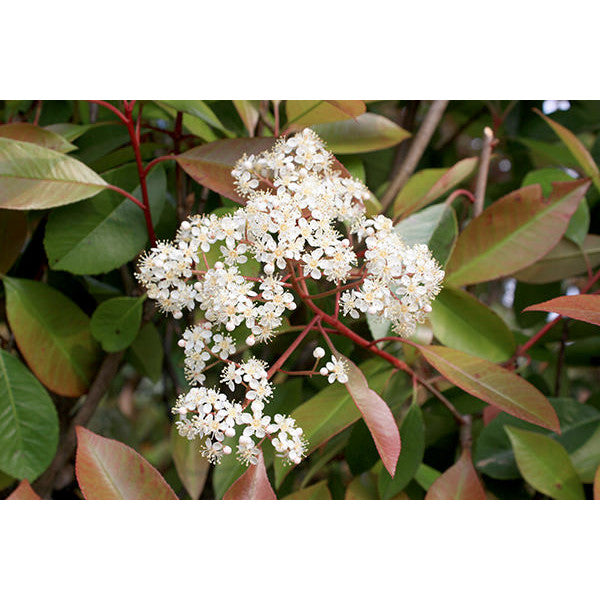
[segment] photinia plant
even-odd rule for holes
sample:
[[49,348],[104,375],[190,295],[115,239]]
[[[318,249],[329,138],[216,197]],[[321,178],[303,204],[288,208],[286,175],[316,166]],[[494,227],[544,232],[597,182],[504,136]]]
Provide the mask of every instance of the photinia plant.
[[578,115],[541,113],[542,102],[256,101],[4,101],[0,115],[0,265],[3,292],[0,319],[0,489],[6,498],[165,499],[382,499],[591,498],[597,494],[600,459],[600,402],[596,389],[600,310],[597,300],[600,258],[596,212],[599,191],[596,126],[582,115],[593,114],[596,103],[580,102]]

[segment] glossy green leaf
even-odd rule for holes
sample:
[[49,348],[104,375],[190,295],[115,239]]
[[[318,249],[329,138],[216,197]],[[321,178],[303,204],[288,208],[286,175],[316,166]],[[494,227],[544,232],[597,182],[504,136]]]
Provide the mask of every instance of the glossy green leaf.
[[18,479],[35,480],[50,464],[57,448],[59,428],[57,412],[49,395],[40,383],[18,359],[0,348],[0,470]]
[[536,262],[551,250],[560,240],[566,231],[569,221],[589,186],[589,181],[557,182],[550,197],[543,198],[540,185],[523,188],[505,196],[486,209],[463,230],[459,237],[446,267],[447,274],[446,283],[457,286],[487,281],[513,273]]
[[292,493],[282,499],[284,500],[331,500],[332,498],[326,481],[322,481],[315,484]]
[[135,339],[127,351],[126,358],[141,374],[156,382],[160,379],[162,372],[162,368],[164,352],[161,338],[155,326],[151,323],[146,323],[139,331]]
[[169,100],[167,101],[162,101],[158,104],[164,104],[176,110],[193,116],[203,121],[209,125],[230,137],[234,135],[225,128],[217,116],[207,104],[200,100]]
[[103,125],[102,123],[88,124],[60,123],[56,123],[45,126],[44,129],[57,134],[69,142],[72,142],[92,128]]
[[[45,234],[44,243],[50,266],[56,270],[66,270],[76,274],[98,274],[112,270],[135,258],[142,250],[148,239],[148,235],[143,211],[130,200],[115,192],[107,190],[82,205],[59,208],[50,214]],[[166,197],[166,177],[163,168],[159,166],[151,171],[147,179],[151,211],[154,225],[159,221]],[[138,182],[136,165],[130,164],[104,174],[108,182],[132,192],[135,197],[141,200],[141,188],[130,182]]]
[[407,244],[411,245],[418,244],[425,244],[429,247],[434,258],[443,266],[446,262],[451,253],[458,235],[458,226],[454,209],[443,204],[438,204],[427,208],[400,221],[394,228]]
[[[341,384],[334,382],[293,411],[291,415],[303,430],[308,443],[307,454],[311,453],[336,434],[350,426],[360,418],[361,414],[346,388]],[[361,364],[361,369],[366,376],[372,389],[376,392],[381,393],[391,374],[391,368],[381,360],[371,360]],[[284,464],[278,460],[275,464],[275,486],[279,486],[287,474],[294,466]]]
[[171,452],[176,469],[180,479],[191,498],[195,500],[199,499],[204,488],[210,467],[208,460],[202,456],[201,451],[204,446],[203,441],[199,438],[189,440],[178,433],[176,427],[171,427],[170,446]]
[[546,436],[514,427],[506,426],[506,431],[513,447],[517,464],[524,479],[536,490],[555,499],[585,499],[581,482],[565,449],[556,441]]
[[88,390],[99,360],[99,348],[91,335],[89,318],[78,306],[60,292],[41,282],[4,277],[4,282],[7,299],[6,305],[8,321],[20,351],[30,368],[44,385],[56,393],[69,397],[77,397]]
[[[182,123],[184,130],[206,142],[212,142],[218,139],[218,135],[213,130],[206,122],[205,120],[191,114],[184,113],[182,119]],[[163,102],[157,102],[157,106],[160,106],[169,118],[175,121],[178,110]]]
[[362,371],[351,361],[339,353],[335,353],[337,359],[346,362],[348,369],[348,381],[345,385],[361,414],[372,436],[383,463],[389,473],[393,477],[396,469],[396,465],[401,448],[401,442],[399,430],[389,406],[385,402],[369,385],[368,381]]
[[[594,429],[592,434],[576,449],[571,451],[567,448],[574,468],[583,483],[589,483],[593,482],[595,472],[600,462],[600,419],[593,425]],[[585,427],[589,431],[589,427]]]
[[190,177],[202,185],[226,197],[242,203],[244,199],[235,191],[234,180],[231,173],[236,163],[244,154],[258,154],[271,148],[275,142],[274,138],[262,138],[244,138],[225,140],[220,140],[191,149],[178,156],[177,161]]
[[288,100],[285,104],[288,122],[286,126],[293,125],[297,129],[318,124],[341,121],[357,117],[366,112],[366,106],[364,102],[360,100],[343,100],[339,101],[317,100]]
[[32,489],[28,481],[25,479],[20,482],[18,486],[6,499],[9,500],[41,500],[40,496]]
[[0,137],[0,208],[19,209],[42,209],[69,204],[96,195],[108,185],[102,178],[84,164],[73,158],[35,144]]
[[388,499],[392,498],[402,491],[413,478],[422,461],[425,448],[425,430],[422,412],[419,406],[415,402],[410,408],[402,422],[400,430],[400,435],[402,442],[402,448],[396,468],[396,473],[392,479],[385,469],[380,470],[378,481],[379,494],[382,499]]
[[557,281],[585,273],[588,267],[585,258],[587,256],[589,267],[593,269],[600,265],[600,235],[587,235],[581,248],[567,239],[563,239],[541,259],[527,268],[518,271],[513,274],[516,279],[523,282],[540,284]]
[[435,337],[445,345],[493,362],[501,362],[509,359],[514,353],[516,346],[513,334],[501,318],[491,309],[467,292],[449,287],[444,287],[433,303],[430,315],[430,321]]
[[58,152],[66,153],[77,148],[61,136],[56,133],[28,123],[9,123],[11,124],[0,125],[0,138],[6,138],[35,144]]
[[572,398],[550,398],[549,400],[559,419],[561,434],[549,432],[541,427],[528,423],[505,413],[501,413],[485,426],[476,440],[474,456],[475,465],[479,471],[491,477],[502,480],[519,478],[519,473],[511,444],[504,428],[508,425],[547,435],[559,441],[571,455],[576,452],[591,439],[600,422],[600,412],[591,406],[583,404]]
[[592,178],[596,187],[600,190],[600,174],[598,168],[589,152],[579,139],[573,133],[563,126],[548,117],[538,110],[534,109],[546,122],[553,129],[556,134],[567,147],[577,162],[584,174]]
[[441,475],[441,473],[435,469],[425,464],[421,464],[417,470],[414,477],[416,482],[426,491],[430,488],[433,484]]
[[80,426],[76,426],[77,448],[75,468],[78,483],[86,500],[176,500],[177,496],[165,481],[161,475],[150,463],[134,450],[123,443],[100,436]]
[[138,298],[124,297],[115,298],[104,301],[97,307],[92,316],[90,325],[92,334],[106,352],[117,352],[126,348],[135,340],[141,324],[144,296]]
[[259,452],[257,465],[250,465],[241,477],[235,481],[223,496],[223,500],[275,500],[277,499],[269,481],[266,471],[262,451]]
[[449,381],[466,392],[515,416],[524,420],[559,432],[559,423],[555,412],[548,400],[532,385],[514,373],[488,361],[454,349],[441,346],[419,346],[419,350],[425,359]]
[[485,491],[478,477],[472,462],[469,450],[464,449],[458,461],[433,482],[426,495],[426,500],[486,500]]
[[395,198],[393,212],[395,218],[403,218],[437,200],[470,176],[474,171],[478,161],[476,157],[463,159],[448,169],[443,168],[425,169],[412,175],[402,189]]
[[368,471],[358,476],[351,481],[347,488],[345,498],[347,500],[372,500],[379,499],[377,488],[377,475],[371,471]]
[[18,257],[28,236],[28,225],[25,213],[18,211],[0,209],[0,274],[4,274],[8,272]]
[[543,311],[556,313],[571,318],[591,323],[596,325],[600,325],[600,296],[589,294],[578,294],[580,295],[563,296],[530,306],[524,309],[527,311]]
[[333,153],[351,154],[374,151],[394,146],[410,136],[410,133],[400,127],[392,121],[380,115],[373,113],[365,113],[357,117],[337,122],[320,124],[313,127],[314,131],[321,137],[326,144],[329,151]]

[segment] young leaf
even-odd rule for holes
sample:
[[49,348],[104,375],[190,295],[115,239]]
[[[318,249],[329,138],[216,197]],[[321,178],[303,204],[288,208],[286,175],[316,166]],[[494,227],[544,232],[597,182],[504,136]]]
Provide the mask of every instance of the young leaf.
[[77,428],[76,476],[83,495],[88,500],[118,500],[122,499],[141,500],[176,500],[177,496],[154,467],[133,449],[120,442],[100,436],[78,425]]
[[558,442],[544,435],[512,427],[506,426],[505,429],[509,437],[514,450],[516,461],[520,471],[524,478],[533,488],[546,495],[556,499],[585,499],[582,485],[566,451]]
[[445,345],[494,362],[500,362],[508,359],[512,356],[516,346],[513,334],[501,318],[493,311],[467,292],[449,287],[444,287],[433,303],[430,318],[431,325],[436,338]]
[[484,489],[473,466],[469,449],[464,449],[458,461],[438,478],[434,482],[429,489],[425,498],[427,500],[485,500],[486,497]]
[[128,349],[125,358],[143,375],[147,377],[156,383],[160,379],[164,354],[161,338],[155,326],[151,323],[146,323],[139,331],[136,338]]
[[44,385],[54,392],[69,397],[77,397],[87,391],[99,361],[100,349],[91,335],[88,316],[74,303],[64,295],[44,283],[29,280],[3,277],[6,293],[6,308],[8,321],[20,351],[30,368]]
[[332,500],[331,493],[327,485],[327,481],[324,480],[305,488],[292,493],[282,499],[285,500]]
[[545,115],[537,109],[533,110],[540,115],[553,130],[556,134],[567,147],[585,174],[593,180],[596,187],[600,190],[600,183],[599,179],[600,175],[598,168],[591,155],[585,147],[573,133],[563,126]]
[[441,168],[435,169],[425,169],[414,174],[408,181],[396,197],[393,210],[395,218],[403,218],[430,204],[448,192],[470,176],[474,171],[478,161],[477,157],[471,157],[460,161],[448,169]]
[[596,325],[600,325],[600,297],[596,295],[586,294],[579,294],[581,295],[564,296],[541,303],[530,306],[524,309],[526,311],[544,311],[557,313],[567,317],[591,323]]
[[176,428],[172,426],[170,441],[171,452],[176,469],[180,479],[191,498],[195,500],[199,499],[203,491],[210,467],[210,463],[202,456],[201,451],[203,444],[199,438],[189,440],[178,433]]
[[17,141],[6,138],[0,138],[0,208],[21,209],[41,209],[68,204],[93,196],[105,188],[107,184],[104,180],[87,166],[75,159],[55,151],[31,143]]
[[27,219],[26,214],[20,211],[8,210],[0,209],[0,273],[3,274],[8,272],[18,257],[27,238],[28,232]]
[[396,473],[392,479],[385,469],[380,470],[378,481],[379,494],[382,499],[391,499],[404,489],[414,476],[422,461],[425,448],[425,430],[422,412],[419,406],[415,402],[410,408],[402,422],[400,430],[400,435],[402,442],[402,448],[396,468]]
[[106,352],[117,352],[126,348],[134,341],[138,333],[141,321],[144,296],[138,298],[126,297],[112,298],[101,303],[93,313],[90,324],[92,334]]
[[258,461],[257,465],[250,465],[243,475],[236,480],[223,497],[224,500],[275,500],[277,499],[269,481],[266,471],[262,452],[259,452]]
[[[64,270],[77,274],[98,274],[112,270],[135,258],[144,247],[148,239],[147,229],[143,212],[132,201],[113,191],[107,190],[87,202],[76,206],[62,207],[50,213],[45,233],[44,244],[51,269]],[[166,197],[166,176],[163,168],[159,165],[151,171],[147,179],[147,186],[153,223],[157,224],[163,209]],[[139,201],[142,197],[137,171],[133,163],[103,174],[109,183],[130,191]]]
[[239,115],[247,130],[249,136],[253,136],[260,117],[259,108],[260,101],[237,100],[233,100],[233,103]]
[[581,248],[576,244],[566,239],[562,239],[556,246],[541,259],[527,268],[517,271],[512,275],[519,281],[538,284],[553,282],[581,274],[586,272],[589,264],[589,268],[593,269],[600,265],[600,235],[587,235]]
[[374,151],[394,146],[412,135],[384,116],[373,113],[365,113],[354,118],[336,122],[317,125],[313,128],[326,144],[329,151],[333,153],[350,154]]
[[552,249],[564,235],[571,217],[588,189],[590,182],[578,180],[573,182],[559,182],[554,185],[553,192],[547,199],[542,196],[541,186],[535,185],[520,189],[505,196],[486,209],[467,226],[460,235],[446,267],[446,282],[454,286],[458,286],[486,281],[510,274],[534,263]]
[[389,407],[381,397],[369,387],[369,383],[361,370],[350,360],[336,352],[335,355],[338,360],[343,360],[348,366],[348,381],[345,385],[353,399],[371,433],[380,456],[385,467],[393,478],[401,447],[401,439],[397,424]]
[[287,117],[287,126],[294,124],[294,129],[299,129],[317,124],[346,120],[350,118],[355,118],[366,112],[366,106],[364,102],[360,100],[346,100],[338,101],[316,100],[287,100],[285,105]]
[[10,124],[0,125],[0,138],[6,138],[35,144],[62,153],[66,153],[77,148],[58,134],[29,123],[8,123]]
[[472,395],[499,408],[504,411],[524,420],[558,432],[560,431],[557,415],[549,402],[535,387],[519,376],[493,363],[457,350],[440,346],[419,346],[419,350],[425,359],[449,381]]
[[20,482],[18,486],[6,499],[9,500],[41,500],[40,496],[32,489],[28,481],[25,479]]
[[39,382],[19,360],[7,352],[0,349],[0,470],[18,479],[26,478],[33,481],[48,467],[56,451],[59,427],[57,412],[49,395]]

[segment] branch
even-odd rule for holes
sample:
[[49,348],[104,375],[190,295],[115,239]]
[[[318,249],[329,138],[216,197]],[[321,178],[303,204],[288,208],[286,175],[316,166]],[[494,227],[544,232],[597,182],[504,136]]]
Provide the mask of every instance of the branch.
[[475,192],[475,201],[473,205],[473,216],[476,217],[482,213],[484,204],[490,161],[493,146],[496,142],[492,129],[488,127],[484,127],[484,142],[482,150],[479,169],[477,177]]
[[384,214],[392,203],[397,195],[414,171],[426,148],[439,122],[448,103],[448,100],[437,100],[432,103],[426,116],[422,124],[398,173],[393,180],[381,200],[382,208],[382,214]]

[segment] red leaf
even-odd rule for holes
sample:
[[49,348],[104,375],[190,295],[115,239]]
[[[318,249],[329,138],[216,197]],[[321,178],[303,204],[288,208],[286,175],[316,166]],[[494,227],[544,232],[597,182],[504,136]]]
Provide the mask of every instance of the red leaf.
[[427,500],[486,500],[485,492],[472,463],[471,454],[469,450],[465,449],[456,463],[439,477],[430,487],[425,498]]
[[591,323],[596,325],[600,325],[600,296],[580,294],[582,295],[563,296],[530,306],[524,309],[524,311],[541,311],[554,312],[564,316]]
[[483,422],[485,426],[486,426],[502,412],[499,408],[494,406],[490,405],[484,408],[482,418],[483,416]]
[[258,463],[249,467],[231,486],[223,496],[223,500],[275,500],[277,499],[269,481],[266,471],[262,452],[259,452]]
[[401,442],[399,430],[391,410],[384,400],[375,392],[369,388],[367,380],[361,370],[350,360],[336,352],[336,359],[342,360],[348,364],[348,380],[346,386],[362,416],[372,436],[380,456],[385,467],[393,478],[401,448]]
[[5,499],[9,500],[41,500],[40,496],[33,490],[27,480],[22,480],[19,484],[17,488]]
[[100,436],[78,425],[76,429],[78,443],[76,458],[76,474],[83,496],[89,500],[106,500],[123,499],[150,500],[179,499],[157,470],[133,449],[120,442]]

